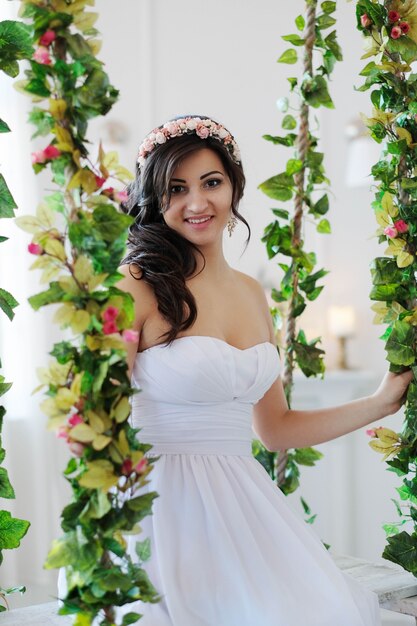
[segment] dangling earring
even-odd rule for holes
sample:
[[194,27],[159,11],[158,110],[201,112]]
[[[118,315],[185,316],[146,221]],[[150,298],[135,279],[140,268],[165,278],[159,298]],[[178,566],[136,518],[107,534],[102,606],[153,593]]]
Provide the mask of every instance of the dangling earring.
[[230,238],[236,226],[238,221],[236,217],[232,214],[227,223],[227,227],[229,235]]

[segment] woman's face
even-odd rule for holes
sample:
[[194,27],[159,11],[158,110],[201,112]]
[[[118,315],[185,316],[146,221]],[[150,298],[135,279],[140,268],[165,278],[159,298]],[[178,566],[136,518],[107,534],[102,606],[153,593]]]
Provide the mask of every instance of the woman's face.
[[202,148],[183,159],[174,172],[170,184],[171,197],[168,207],[164,213],[164,218],[167,225],[187,239],[198,246],[206,246],[221,240],[224,229],[230,216],[233,191],[231,182],[217,153],[207,148]]

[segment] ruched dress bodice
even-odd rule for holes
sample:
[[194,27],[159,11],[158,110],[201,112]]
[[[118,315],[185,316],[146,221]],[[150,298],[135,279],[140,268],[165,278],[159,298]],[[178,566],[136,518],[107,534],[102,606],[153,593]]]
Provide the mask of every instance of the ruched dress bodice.
[[217,338],[205,336],[187,336],[176,339],[169,347],[158,345],[139,353],[133,371],[132,384],[142,391],[132,398],[132,426],[141,428],[140,439],[153,444],[152,454],[173,453],[251,455],[251,443],[254,436],[251,423],[253,406],[264,394],[279,374],[279,361],[276,348],[269,342],[260,343],[249,348],[241,350]]
[[205,336],[186,336],[175,340],[170,346],[155,345],[137,355],[132,378],[133,384],[140,391],[132,397],[132,425],[139,430],[138,439],[153,445],[148,454],[157,455],[146,489],[160,494],[153,504],[153,514],[141,521],[142,534],[128,537],[129,552],[136,558],[135,544],[148,536],[151,542],[151,558],[144,566],[163,600],[156,604],[137,602],[123,608],[122,613],[133,610],[143,615],[139,626],[341,626],[376,626],[380,624],[377,597],[340,572],[312,529],[290,509],[285,497],[251,453],[253,405],[260,400],[279,376],[280,364],[276,348],[268,341],[240,350],[217,338]]

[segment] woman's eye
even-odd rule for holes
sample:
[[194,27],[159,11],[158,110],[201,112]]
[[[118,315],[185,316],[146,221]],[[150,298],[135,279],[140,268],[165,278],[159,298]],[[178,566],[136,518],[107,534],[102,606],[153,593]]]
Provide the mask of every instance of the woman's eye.
[[179,193],[183,191],[184,187],[180,185],[172,185],[170,189],[170,194],[173,195]]
[[219,179],[210,179],[207,181],[207,185],[210,187],[216,187],[220,185],[222,181]]

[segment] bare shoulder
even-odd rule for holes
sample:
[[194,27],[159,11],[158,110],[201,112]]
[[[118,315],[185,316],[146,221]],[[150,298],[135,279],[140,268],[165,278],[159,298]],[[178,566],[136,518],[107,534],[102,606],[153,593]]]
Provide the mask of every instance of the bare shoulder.
[[249,275],[234,269],[235,274],[237,278],[245,288],[252,292],[254,297],[261,299],[262,303],[266,303],[266,300],[264,288],[257,280]]
[[142,327],[145,321],[156,306],[156,298],[152,287],[144,280],[142,280],[142,271],[136,264],[127,264],[119,267],[118,270],[124,277],[116,284],[118,288],[131,294],[135,302],[135,327]]

